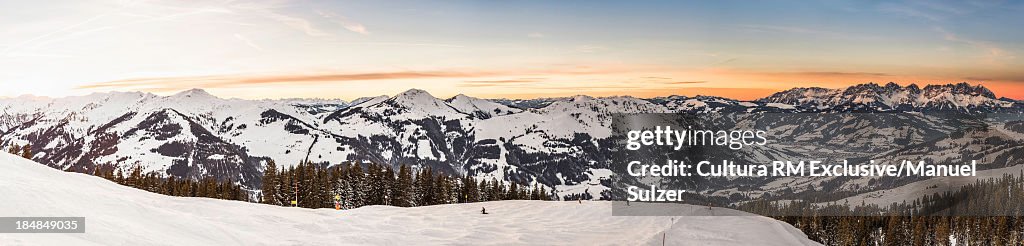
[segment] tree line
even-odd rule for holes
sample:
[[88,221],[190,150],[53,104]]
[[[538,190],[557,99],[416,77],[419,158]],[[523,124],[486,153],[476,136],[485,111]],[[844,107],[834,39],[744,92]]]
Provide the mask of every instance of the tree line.
[[[231,180],[223,181],[210,177],[200,179],[182,178],[157,172],[144,172],[139,165],[126,170],[110,164],[96,164],[90,174],[107,179],[119,184],[160,194],[184,197],[199,197],[256,202],[283,206],[288,205],[294,200],[297,206],[307,208],[334,208],[336,197],[341,207],[347,209],[370,205],[389,205],[403,207],[506,200],[551,200],[555,194],[536,184],[530,187],[514,182],[506,182],[494,179],[478,181],[474,178],[449,176],[428,167],[413,171],[408,165],[401,165],[397,171],[391,166],[374,163],[362,164],[349,163],[333,165],[302,162],[295,166],[279,169],[272,159],[267,164],[262,179],[262,191],[247,190],[238,183]],[[33,156],[31,145],[10,145],[8,152],[29,159]]]
[[15,155],[20,156],[26,159],[30,159],[33,157],[33,153],[31,144],[27,144],[22,146],[20,145],[14,144],[9,147],[8,150],[9,153]]
[[[230,200],[250,201],[250,192],[235,182],[230,181],[222,182],[211,177],[207,177],[199,180],[178,178],[172,175],[162,175],[157,172],[143,172],[140,166],[131,167],[127,174],[113,165],[96,165],[89,174],[109,180],[119,184],[160,194],[183,197],[203,197]],[[33,154],[31,144],[24,145],[11,145],[8,149],[9,153],[31,160]]]
[[779,204],[769,201],[759,200],[740,205],[739,209],[766,215],[791,224],[806,233],[810,239],[829,245],[949,245],[955,241],[957,245],[1020,245],[1024,240],[1024,178],[1023,171],[1019,176],[1005,175],[1001,177],[979,180],[956,189],[936,193],[909,201],[894,203],[884,207],[870,204],[864,204],[852,207],[848,204],[817,205],[804,201]]
[[173,196],[186,197],[201,197],[231,200],[245,201],[250,202],[250,192],[244,189],[241,185],[236,182],[228,181],[219,181],[212,177],[208,177],[196,180],[187,178],[178,178],[173,175],[166,175],[166,177],[157,172],[149,172],[143,173],[142,168],[138,166],[134,167],[126,174],[119,169],[112,165],[98,165],[93,170],[92,175],[110,180],[119,184],[155,193]]
[[415,171],[406,165],[399,166],[397,172],[392,166],[374,163],[345,163],[331,166],[306,162],[300,163],[296,166],[278,169],[275,162],[268,161],[262,180],[262,192],[260,196],[263,203],[282,206],[295,206],[307,208],[333,208],[336,202],[344,209],[348,209],[371,205],[387,205],[404,207],[505,200],[549,200],[554,196],[543,187],[535,184],[531,188],[514,182],[508,183],[494,179],[477,182],[475,178],[449,176],[427,167]]

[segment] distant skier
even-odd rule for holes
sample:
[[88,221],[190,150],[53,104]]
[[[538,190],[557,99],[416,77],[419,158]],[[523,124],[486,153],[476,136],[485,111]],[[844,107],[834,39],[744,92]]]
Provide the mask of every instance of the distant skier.
[[485,214],[489,214],[485,211],[487,210],[483,207],[482,206],[481,213],[487,215]]

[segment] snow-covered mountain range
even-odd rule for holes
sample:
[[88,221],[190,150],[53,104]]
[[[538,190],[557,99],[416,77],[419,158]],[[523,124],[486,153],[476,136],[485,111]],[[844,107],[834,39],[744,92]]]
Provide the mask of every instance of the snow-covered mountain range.
[[812,110],[831,111],[890,111],[894,110],[915,111],[942,110],[989,111],[1009,107],[1013,107],[1016,102],[1005,98],[997,99],[994,93],[980,85],[973,86],[967,83],[940,85],[927,85],[923,89],[913,84],[904,87],[894,83],[883,85],[869,83],[852,86],[844,89],[829,89],[816,87],[804,88],[797,88],[777,93],[759,100],[763,102],[788,104]]
[[453,174],[545,185],[562,195],[583,194],[598,198],[607,187],[601,182],[609,177],[612,115],[618,113],[691,113],[766,112],[796,113],[805,112],[999,112],[1020,113],[1024,107],[1021,102],[1000,98],[984,87],[961,84],[919,86],[879,85],[873,83],[853,86],[845,89],[795,88],[756,101],[740,101],[726,98],[673,96],[652,98],[582,96],[527,100],[483,99],[460,95],[446,99],[436,98],[425,91],[413,89],[394,96],[366,97],[351,101],[313,99],[251,100],[217,98],[197,88],[166,97],[136,92],[114,92],[62,98],[23,97],[0,99],[0,146],[32,144],[35,161],[63,170],[90,172],[99,165],[110,165],[123,169],[136,167],[178,177],[195,178],[210,176],[256,188],[267,161],[274,160],[278,166],[289,166],[305,161],[330,165],[346,162],[374,162],[432,168]]

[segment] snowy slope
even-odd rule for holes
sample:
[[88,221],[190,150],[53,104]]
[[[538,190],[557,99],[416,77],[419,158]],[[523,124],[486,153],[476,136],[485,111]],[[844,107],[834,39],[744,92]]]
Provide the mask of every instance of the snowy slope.
[[[581,205],[573,202],[510,201],[407,208],[374,206],[345,211],[300,209],[203,198],[185,198],[164,196],[118,185],[99,178],[82,174],[62,172],[3,152],[0,156],[0,197],[7,198],[0,205],[0,216],[71,216],[86,217],[86,234],[0,234],[2,245],[354,245],[447,245],[451,244],[482,245],[498,244],[503,245],[661,245],[663,232],[669,245],[816,245],[800,232],[788,224],[760,216],[692,216],[708,213],[706,208],[701,206],[673,205],[682,217],[641,216],[637,217],[611,216],[611,204],[606,202],[586,202]],[[479,207],[486,207],[490,215],[479,215]],[[715,213],[738,213],[730,210],[715,209]]]
[[[96,93],[84,96],[61,98],[27,97],[0,100],[0,141],[4,145],[22,145],[31,143],[35,154],[33,159],[57,168],[89,173],[97,165],[111,164],[123,169],[140,167],[145,171],[153,171],[180,177],[197,178],[212,176],[225,180],[232,180],[251,186],[257,185],[262,161],[272,159],[284,166],[293,165],[307,158],[307,151],[320,138],[331,136],[327,132],[315,130],[320,119],[330,113],[348,105],[339,100],[308,99],[250,100],[217,98],[198,88],[163,97],[147,93],[131,92]],[[343,152],[333,146],[320,148],[317,157],[332,158]]]
[[523,110],[514,108],[501,104],[487,100],[471,97],[461,94],[446,100],[446,102],[454,108],[465,113],[471,114],[481,119],[485,119],[503,115],[507,115],[520,112]]

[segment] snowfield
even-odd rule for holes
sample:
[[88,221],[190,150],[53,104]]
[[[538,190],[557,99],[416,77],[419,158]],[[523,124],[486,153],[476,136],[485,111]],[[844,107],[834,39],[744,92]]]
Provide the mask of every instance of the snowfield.
[[[611,216],[611,202],[582,202],[508,201],[406,208],[373,206],[343,211],[327,209],[302,209],[202,198],[188,198],[165,196],[118,185],[100,178],[83,174],[62,172],[3,152],[0,156],[0,198],[0,217],[51,216],[86,217],[85,234],[0,234],[0,244],[5,245],[491,245],[661,245],[663,236],[669,245],[818,245],[792,226],[772,219],[731,210],[685,205],[667,205],[681,216]],[[709,213],[741,215],[737,216],[701,216]],[[486,207],[489,215],[480,214],[480,207]],[[634,204],[631,208],[643,208],[644,205]]]

